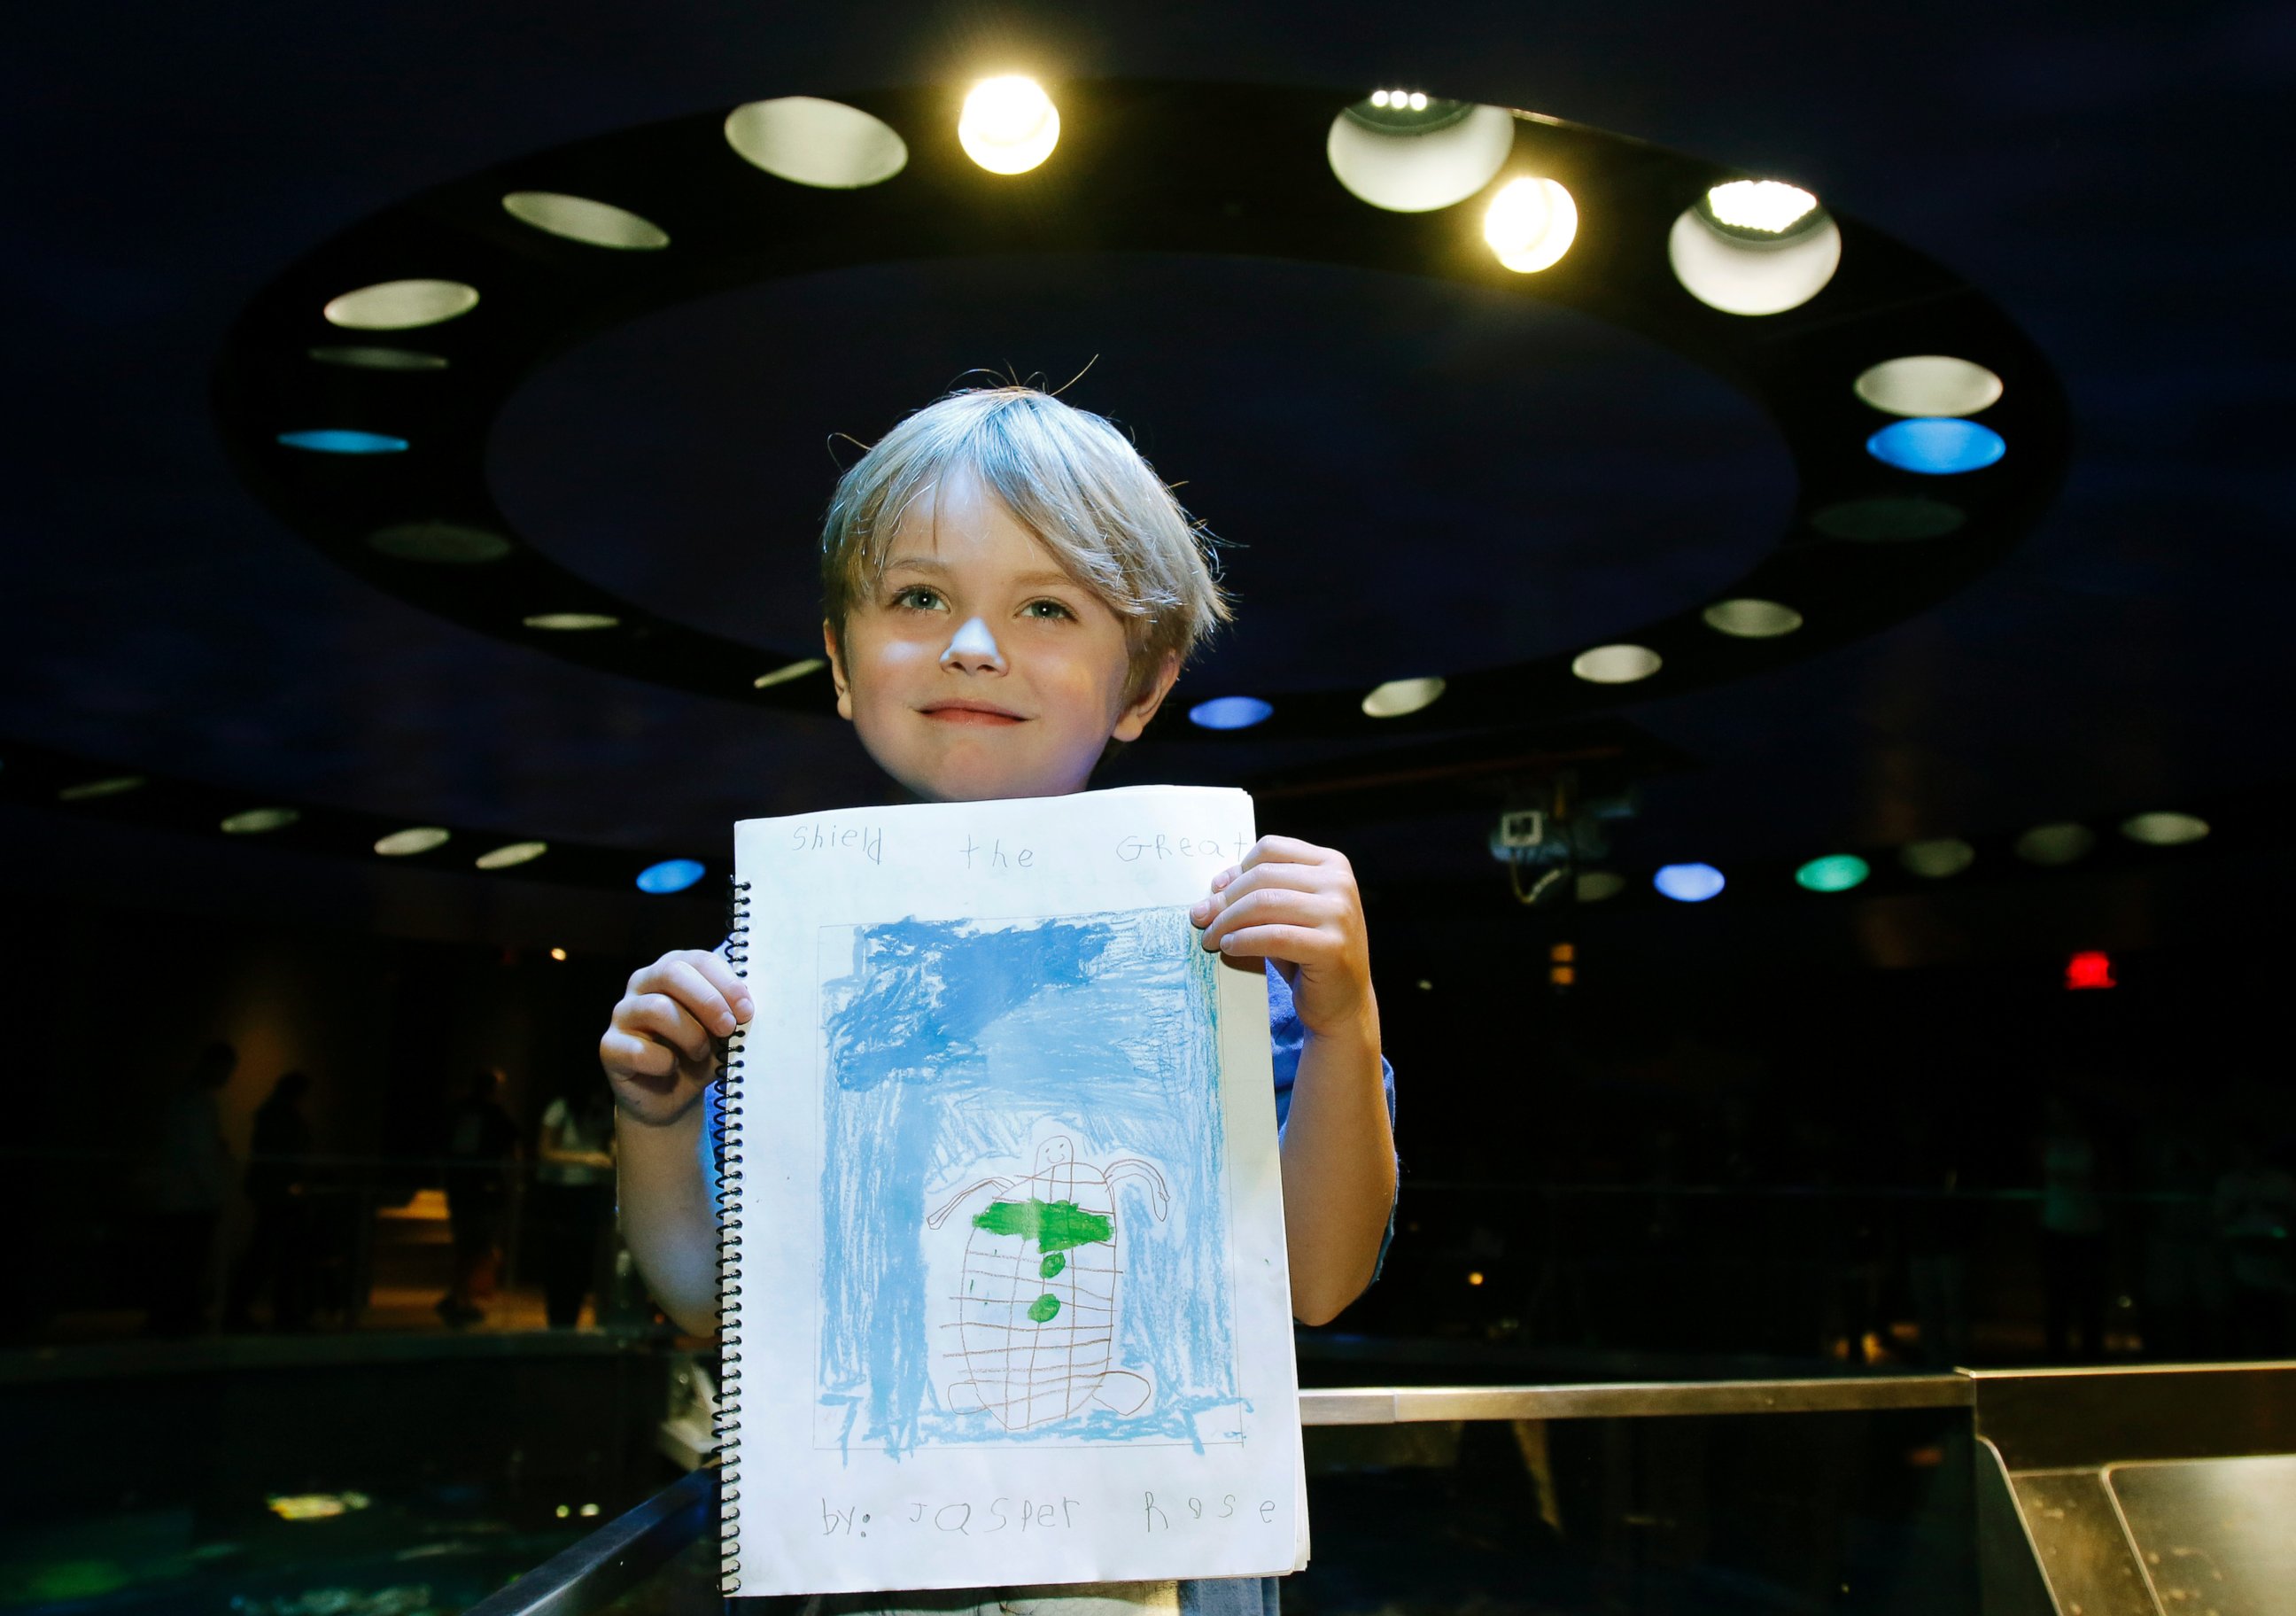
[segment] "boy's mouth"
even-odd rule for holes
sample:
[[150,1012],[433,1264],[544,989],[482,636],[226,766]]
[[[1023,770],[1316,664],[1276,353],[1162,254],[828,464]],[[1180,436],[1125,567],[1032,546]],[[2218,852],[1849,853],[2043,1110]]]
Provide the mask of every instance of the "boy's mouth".
[[947,700],[930,703],[919,710],[928,718],[947,723],[962,724],[1009,725],[1023,721],[1021,716],[991,703],[963,700]]

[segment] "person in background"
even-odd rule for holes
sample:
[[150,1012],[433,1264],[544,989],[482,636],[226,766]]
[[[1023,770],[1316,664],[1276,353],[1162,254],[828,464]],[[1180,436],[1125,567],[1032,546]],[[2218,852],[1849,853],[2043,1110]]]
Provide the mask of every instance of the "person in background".
[[543,1241],[542,1267],[547,1322],[551,1329],[574,1328],[597,1271],[601,1233],[612,1206],[614,1119],[611,1092],[586,1083],[577,1095],[561,1095],[546,1108],[541,1120],[535,1178],[538,1228]]
[[285,1331],[307,1327],[310,1310],[308,1218],[304,1196],[315,1134],[299,1108],[312,1080],[301,1070],[290,1070],[278,1079],[271,1095],[255,1113],[249,1165],[242,1184],[254,1212],[253,1226],[229,1286],[224,1324],[226,1330],[249,1331],[255,1327],[251,1308],[258,1299],[268,1299],[273,1327]]
[[217,1096],[238,1066],[234,1046],[218,1040],[203,1048],[186,1077],[165,1102],[158,1120],[157,1148],[150,1189],[152,1220],[147,1255],[150,1265],[146,1333],[168,1336],[193,1335],[205,1328],[216,1237],[229,1190],[234,1159],[223,1136]]
[[500,1101],[504,1077],[498,1069],[482,1069],[472,1075],[448,1120],[444,1175],[453,1244],[453,1276],[449,1290],[435,1308],[447,1325],[458,1328],[484,1320],[485,1311],[476,1298],[491,1292],[500,1251],[512,1169],[519,1157],[519,1128]]

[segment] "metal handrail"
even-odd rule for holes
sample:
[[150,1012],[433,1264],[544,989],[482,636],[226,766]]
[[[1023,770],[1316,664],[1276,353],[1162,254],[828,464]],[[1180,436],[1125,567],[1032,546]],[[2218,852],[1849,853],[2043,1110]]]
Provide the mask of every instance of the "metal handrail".
[[[1969,1407],[1973,1403],[1973,1381],[1957,1374],[1673,1382],[1652,1382],[1560,1385],[1364,1387],[1305,1390],[1299,1394],[1302,1426],[1358,1426],[1417,1423],[1782,1414]],[[465,1616],[583,1616],[637,1581],[706,1533],[714,1516],[715,1471],[699,1469],[471,1609]]]

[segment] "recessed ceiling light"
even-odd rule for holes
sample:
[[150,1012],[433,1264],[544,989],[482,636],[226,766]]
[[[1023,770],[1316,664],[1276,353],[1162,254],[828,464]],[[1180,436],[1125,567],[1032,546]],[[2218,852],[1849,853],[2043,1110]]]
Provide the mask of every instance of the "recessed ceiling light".
[[1899,849],[1899,862],[1909,873],[1923,878],[1940,879],[1952,876],[1971,866],[1977,856],[1972,844],[1955,837],[1910,842]]
[[610,614],[568,611],[530,614],[521,620],[529,628],[554,632],[580,632],[610,629],[619,626],[620,619]]
[[636,883],[642,891],[656,895],[664,895],[685,890],[698,882],[707,873],[702,863],[692,859],[679,858],[663,861],[647,867],[636,877]]
[[400,330],[424,327],[456,318],[476,307],[480,300],[478,290],[463,283],[441,279],[403,279],[377,283],[341,294],[327,302],[323,310],[325,320],[339,327],[360,330]]
[[1600,869],[1578,872],[1575,881],[1575,898],[1579,903],[1592,903],[1603,901],[1624,890],[1628,883],[1625,877],[1613,872]]
[[1516,273],[1536,273],[1552,267],[1566,254],[1575,238],[1578,213],[1569,190],[1552,179],[1524,177],[1510,181],[1494,195],[1484,217],[1483,236],[1503,267]]
[[1960,508],[1939,500],[1917,497],[1882,497],[1838,503],[1823,508],[1812,515],[1811,525],[1826,537],[1855,542],[1899,542],[1939,537],[1957,530],[1965,523],[1965,514]]
[[1727,227],[1772,236],[1782,236],[1807,219],[1817,209],[1817,199],[1805,189],[1775,180],[1739,180],[1710,187],[1705,197],[1706,209],[1717,222]]
[[311,429],[278,433],[276,440],[283,446],[316,453],[348,455],[372,455],[405,452],[409,447],[408,439],[389,435],[347,429]]
[[387,834],[373,842],[373,852],[385,857],[407,857],[432,850],[450,840],[451,832],[444,828],[433,826],[417,826],[405,829]]
[[551,234],[584,244],[624,250],[652,250],[668,247],[670,237],[652,222],[629,210],[590,199],[554,192],[519,191],[504,195],[501,205],[512,217]]
[[1986,426],[1957,418],[1923,417],[1899,421],[1873,434],[1866,442],[1867,452],[1874,458],[1897,469],[1923,475],[1949,476],[1980,470],[1998,462],[2006,451],[2003,437]]
[[1812,892],[1831,893],[1851,890],[1864,882],[1870,874],[1870,866],[1866,860],[1854,855],[1838,854],[1810,860],[1798,868],[1794,878],[1797,884]]
[[980,167],[1002,176],[1029,171],[1044,162],[1057,144],[1061,126],[1059,111],[1040,85],[1024,75],[1008,75],[984,80],[968,93],[956,131],[963,149]]
[[1969,361],[1947,356],[1928,355],[1900,357],[1873,365],[1859,374],[1853,384],[1856,394],[1867,404],[1888,414],[1908,417],[1957,417],[1979,413],[1999,400],[2005,390],[2001,379],[1990,370]]
[[1677,902],[1696,903],[1706,901],[1719,894],[1727,883],[1719,869],[1705,863],[1683,863],[1663,865],[1653,876],[1653,886],[1662,895]]
[[2205,838],[2211,830],[2207,822],[2194,816],[2174,812],[2149,812],[2135,816],[2123,822],[2120,827],[2122,834],[2133,841],[2153,846],[2171,846],[2189,844]]
[[2015,841],[2014,852],[2028,861],[2046,866],[2062,866],[2077,861],[2090,852],[2095,842],[2095,833],[2083,824],[2067,822],[2046,824],[2025,831]]
[[1214,698],[1198,703],[1189,710],[1189,721],[1201,727],[1218,730],[1230,730],[1249,727],[1263,722],[1273,714],[1270,703],[1258,698],[1242,695],[1231,695]]
[[1393,680],[1381,684],[1362,699],[1361,711],[1377,719],[1406,716],[1426,708],[1443,694],[1447,685],[1445,678],[1432,676]]
[[515,546],[508,537],[490,529],[446,521],[421,521],[392,525],[368,535],[368,544],[379,552],[401,560],[451,565],[477,565],[499,560],[510,554]]
[[315,361],[344,367],[381,371],[421,372],[447,369],[450,361],[442,357],[403,349],[367,346],[317,346],[307,349],[308,356]]
[[1636,682],[1654,675],[1663,664],[1658,652],[1643,645],[1620,644],[1593,648],[1578,654],[1570,664],[1573,675],[1590,683],[1611,685]]
[[769,688],[805,677],[826,667],[825,660],[816,658],[794,661],[753,678],[753,687],[758,689]]
[[565,962],[568,957],[568,951],[563,947],[554,947],[548,950],[550,959],[558,962]]
[[730,147],[748,163],[781,179],[818,188],[853,189],[877,185],[896,176],[906,164],[907,150],[900,136],[887,124],[870,114],[843,103],[809,96],[791,96],[751,103],[737,108],[727,118],[723,133]]
[[[1683,210],[1669,232],[1669,261],[1679,283],[1696,299],[1724,313],[1751,316],[1772,316],[1806,304],[1828,285],[1839,266],[1842,243],[1838,226],[1811,201],[1780,234],[1772,234],[1765,225],[1735,220],[1783,218],[1789,209],[1784,202],[1775,208],[1738,196],[1739,187],[1761,182],[1737,182],[1711,190],[1702,203]],[[1779,190],[1807,197],[1799,188],[1780,186]]]
[[1396,91],[1383,103],[1375,98],[1336,114],[1327,134],[1326,160],[1341,186],[1360,200],[1390,212],[1424,212],[1452,206],[1482,191],[1507,162],[1515,139],[1515,119],[1506,109],[1439,100],[1423,100],[1414,111],[1410,93]]
[[1805,620],[1800,612],[1784,603],[1754,598],[1737,598],[1715,603],[1703,609],[1702,619],[1713,629],[1735,637],[1763,638],[1782,636],[1800,629]]
[[474,866],[481,870],[493,871],[513,867],[529,863],[545,855],[548,850],[548,843],[539,841],[525,841],[498,846],[479,856],[474,861]]
[[284,807],[250,808],[232,815],[221,820],[219,827],[224,833],[231,834],[259,834],[281,829],[296,823],[299,818],[299,809]]
[[138,790],[146,784],[146,778],[138,774],[99,778],[76,783],[60,789],[56,795],[59,801],[76,802],[105,799]]

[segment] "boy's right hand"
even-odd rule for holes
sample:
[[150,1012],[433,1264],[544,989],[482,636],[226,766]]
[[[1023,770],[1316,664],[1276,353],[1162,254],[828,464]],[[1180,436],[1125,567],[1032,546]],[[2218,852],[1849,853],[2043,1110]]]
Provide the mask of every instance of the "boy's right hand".
[[706,950],[676,950],[633,973],[600,1044],[601,1059],[619,1110],[639,1122],[659,1126],[676,1120],[693,1104],[718,1070],[717,1043],[753,1015],[753,1004],[745,984],[721,956]]

